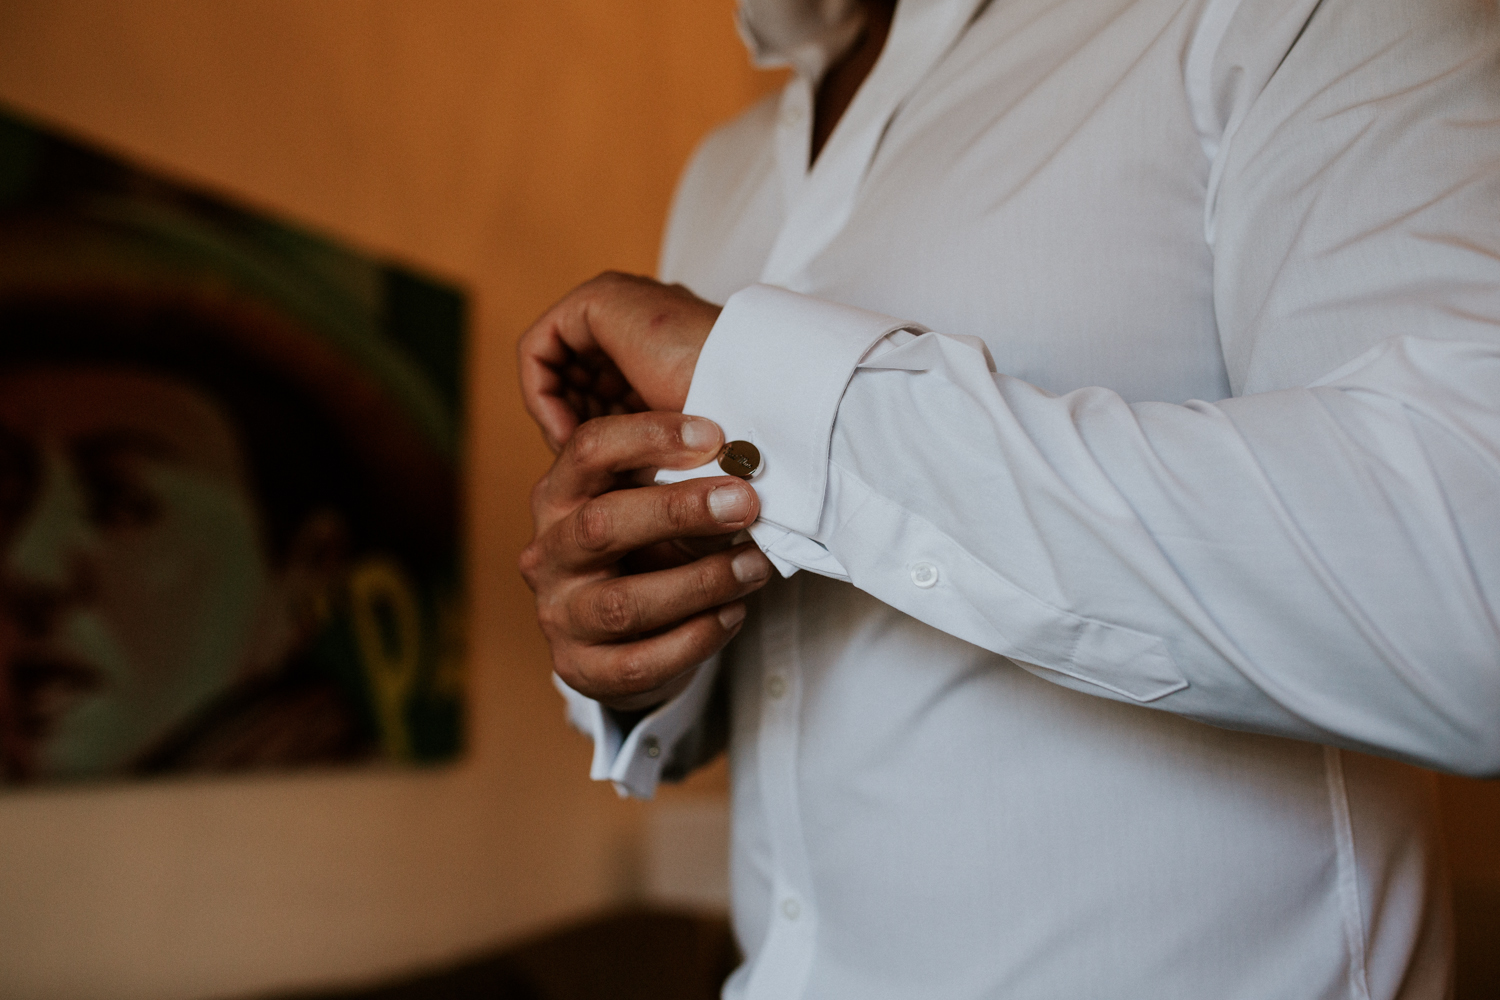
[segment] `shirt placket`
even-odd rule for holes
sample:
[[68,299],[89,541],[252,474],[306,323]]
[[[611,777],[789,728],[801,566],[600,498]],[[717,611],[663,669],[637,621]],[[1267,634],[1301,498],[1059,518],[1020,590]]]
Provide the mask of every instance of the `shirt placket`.
[[839,234],[851,215],[860,186],[892,117],[928,71],[958,38],[984,0],[905,0],[899,5],[882,56],[859,89],[813,167],[809,169],[812,118],[814,110],[813,81],[799,76],[782,92],[776,146],[788,212],[761,274],[762,282],[806,292],[805,272],[809,263]]
[[762,606],[765,624],[761,638],[762,663],[759,732],[756,749],[761,796],[769,830],[772,869],[767,936],[747,985],[746,1000],[785,1000],[802,995],[812,966],[818,922],[817,904],[806,851],[799,797],[799,735],[803,678],[799,649],[801,577],[794,577]]
[[[762,274],[762,281],[801,291],[807,266],[847,223],[861,184],[888,124],[912,89],[959,35],[982,0],[902,0],[883,55],[822,152],[815,169],[808,170],[814,98],[812,81],[799,76],[784,89],[778,109],[776,152],[788,213]],[[763,604],[759,734],[756,749],[761,798],[766,815],[772,866],[767,935],[746,983],[746,1000],[789,1000],[803,995],[813,968],[819,917],[800,809],[799,761],[801,705],[805,684],[800,636],[802,584],[796,575]]]

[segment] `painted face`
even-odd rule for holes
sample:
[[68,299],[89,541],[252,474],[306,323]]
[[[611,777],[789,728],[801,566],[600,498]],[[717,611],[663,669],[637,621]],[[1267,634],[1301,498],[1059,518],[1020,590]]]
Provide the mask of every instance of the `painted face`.
[[173,726],[221,692],[244,667],[259,639],[272,582],[242,455],[228,419],[209,396],[182,381],[154,374],[102,368],[32,367],[0,374],[0,764],[15,779],[81,776],[118,770]]

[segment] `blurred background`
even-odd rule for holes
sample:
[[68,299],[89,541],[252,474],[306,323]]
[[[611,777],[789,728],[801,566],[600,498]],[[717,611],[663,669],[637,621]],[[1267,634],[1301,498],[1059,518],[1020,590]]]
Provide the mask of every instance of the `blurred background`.
[[[586,778],[590,745],[566,727],[515,557],[530,535],[527,491],[550,461],[515,392],[513,341],[536,315],[575,284],[606,268],[651,273],[673,183],[698,138],[781,82],[751,69],[731,23],[732,0],[235,0],[5,0],[0,5],[0,106],[163,173],[305,226],[458,287],[469,296],[465,473],[468,749],[458,763],[421,770],[367,768],[0,792],[0,997],[215,999],[361,987],[503,951],[505,967],[446,981],[446,996],[496,996],[502,977],[615,943],[621,983],[635,975],[628,961],[676,954],[709,981],[733,958],[723,934],[727,832],[723,767],[713,767],[649,804],[627,802]],[[1443,778],[1444,810],[1458,899],[1465,998],[1500,997],[1500,786]]]

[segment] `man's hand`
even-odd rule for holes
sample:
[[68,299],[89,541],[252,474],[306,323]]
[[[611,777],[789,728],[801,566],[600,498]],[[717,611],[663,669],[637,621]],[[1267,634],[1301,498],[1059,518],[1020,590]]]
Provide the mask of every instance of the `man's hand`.
[[681,412],[701,349],[721,309],[698,298],[681,285],[667,286],[650,279],[610,272],[579,286],[546,312],[522,337],[518,345],[520,378],[526,407],[541,428],[553,452],[559,452],[579,424],[596,416],[653,410]]
[[694,467],[712,459],[723,445],[721,430],[711,421],[666,412],[600,417],[579,426],[531,497],[536,533],[520,559],[521,572],[536,595],[539,619],[552,648],[554,669],[568,686],[617,710],[634,711],[666,700],[688,683],[693,667],[720,649],[740,629],[746,610],[741,598],[763,585],[770,576],[771,562],[751,543],[694,559],[682,554],[666,568],[631,574],[624,567],[630,557],[681,539],[725,539],[751,524],[759,514],[758,498],[748,484],[732,477],[697,479],[666,486],[633,486],[644,469]]

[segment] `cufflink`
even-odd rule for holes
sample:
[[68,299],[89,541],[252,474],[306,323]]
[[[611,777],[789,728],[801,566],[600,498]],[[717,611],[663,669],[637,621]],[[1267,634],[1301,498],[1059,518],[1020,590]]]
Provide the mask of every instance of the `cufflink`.
[[747,480],[754,478],[762,469],[762,457],[755,445],[743,440],[736,440],[726,444],[720,453],[718,463],[722,471],[726,474]]

